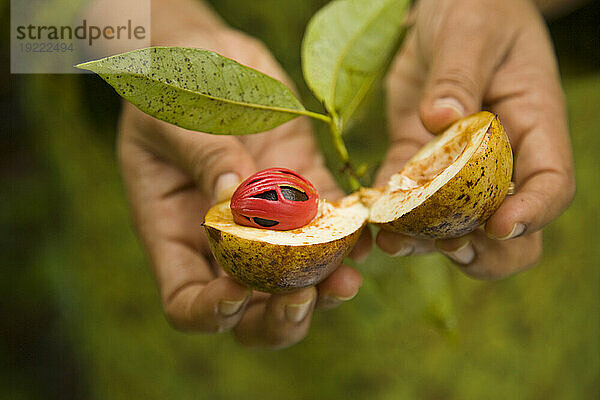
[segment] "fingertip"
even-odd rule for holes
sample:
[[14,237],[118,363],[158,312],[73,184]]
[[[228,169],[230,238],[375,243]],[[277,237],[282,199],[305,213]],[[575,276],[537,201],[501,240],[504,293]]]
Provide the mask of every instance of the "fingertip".
[[287,321],[294,324],[298,324],[305,320],[309,315],[315,300],[316,295],[312,295],[312,296],[306,299],[302,302],[296,302],[285,305],[285,317]]
[[359,290],[363,283],[362,275],[355,269],[346,265],[342,265],[337,269],[324,281],[318,285],[318,291],[319,295],[318,300],[317,307],[323,309],[329,309],[338,306],[344,302],[351,300],[358,294]]
[[363,280],[362,276],[359,271],[349,266],[344,265],[340,265],[328,278],[318,285],[319,289],[319,294],[332,294],[343,299],[349,299],[355,296],[358,289],[362,286]]
[[315,287],[308,287],[289,293],[273,295],[269,301],[269,306],[267,311],[277,319],[294,324],[298,324],[306,319],[313,307],[317,296],[317,291]]
[[439,251],[455,262],[462,265],[468,265],[475,259],[476,255],[474,247],[470,238],[464,237],[459,238],[442,240],[437,240],[435,243]]
[[514,208],[514,198],[508,198],[502,205],[488,220],[485,225],[485,233],[490,239],[501,240],[508,240],[523,235],[527,229],[528,223],[522,220],[517,209]]
[[241,182],[241,178],[238,174],[231,172],[220,174],[215,181],[213,193],[215,202],[218,203],[225,201],[231,198],[233,194]]
[[486,233],[489,238],[502,241],[510,239],[516,238],[524,234],[527,229],[526,225],[519,222],[515,222],[510,230],[506,229],[499,230],[495,230],[486,226]]
[[175,292],[165,303],[165,313],[168,321],[174,328],[184,331],[192,331],[208,333],[219,333],[230,329],[238,322],[251,295],[251,290],[227,277],[219,277],[205,284],[201,283],[190,282]]
[[455,122],[466,115],[466,113],[464,105],[456,99],[451,97],[442,97],[444,98],[430,99],[425,99],[422,103],[420,109],[421,120],[426,129],[432,133],[436,134],[441,132]]
[[359,263],[364,262],[368,257],[372,247],[372,236],[370,231],[367,226],[361,234],[357,242],[353,248],[348,255],[350,258]]
[[[380,173],[383,171],[379,171],[381,172],[378,172],[372,187],[379,188],[385,188],[390,178],[390,174],[388,173]],[[400,168],[396,168],[395,170],[400,170]]]
[[278,349],[290,346],[302,340],[307,334],[310,324],[310,316],[315,305],[317,292],[316,287],[308,287],[291,293],[273,294],[264,302],[254,303],[250,305],[235,329],[235,335],[240,342],[246,345]]
[[196,298],[192,307],[192,313],[198,316],[205,314],[209,308],[219,318],[229,318],[240,312],[249,299],[252,293],[250,288],[239,283],[227,276],[223,276],[215,279],[208,283],[201,293]]
[[[460,270],[466,275],[472,278],[480,280],[495,280],[502,279],[529,268],[539,262],[542,252],[541,232],[537,231],[532,234],[507,241],[492,240],[487,237],[484,232],[477,231],[470,234],[467,237],[475,251],[475,258],[469,263],[462,263],[458,261],[456,263]],[[462,255],[468,255],[467,251],[463,250]],[[458,242],[466,238],[457,238]]]
[[383,230],[380,230],[377,235],[376,240],[377,246],[384,252],[393,257],[398,257],[407,256],[413,253],[415,249],[415,246],[412,240],[406,236]]
[[[520,157],[516,157],[515,169],[524,175],[517,178],[517,191],[512,195],[505,197],[500,207],[490,218],[486,224],[485,230],[490,238],[505,240],[515,238],[524,234],[529,235],[541,229],[561,214],[568,205],[574,190],[567,173],[562,170],[542,169],[538,166],[529,171],[524,172],[524,165],[528,165],[521,160],[526,156],[521,143]],[[534,156],[530,163],[538,163],[540,159],[551,155],[544,156],[543,152]],[[537,148],[530,147],[527,157],[531,158],[531,150],[536,152]]]

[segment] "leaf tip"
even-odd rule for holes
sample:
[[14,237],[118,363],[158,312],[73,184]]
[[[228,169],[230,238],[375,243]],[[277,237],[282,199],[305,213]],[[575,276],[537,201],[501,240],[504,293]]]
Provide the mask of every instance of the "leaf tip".
[[74,64],[74,68],[75,68],[83,70],[92,70],[91,65],[94,62],[92,61],[90,62],[86,62],[75,65]]

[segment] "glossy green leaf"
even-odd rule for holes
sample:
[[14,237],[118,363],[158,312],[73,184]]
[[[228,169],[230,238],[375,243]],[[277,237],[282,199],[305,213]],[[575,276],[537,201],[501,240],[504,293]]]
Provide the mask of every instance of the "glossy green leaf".
[[318,99],[322,101],[331,114],[338,117],[342,124],[348,121],[367,95],[370,89],[385,72],[406,29],[404,22],[409,0],[337,0],[322,8],[311,20],[306,31],[302,48],[302,64],[305,80]]
[[208,50],[174,47],[154,47],[134,51],[78,65],[77,67],[95,72],[115,88],[118,93],[141,110],[159,119],[187,129],[216,134],[238,135],[256,133],[271,129],[300,115],[310,115],[290,90],[280,82],[262,73]]

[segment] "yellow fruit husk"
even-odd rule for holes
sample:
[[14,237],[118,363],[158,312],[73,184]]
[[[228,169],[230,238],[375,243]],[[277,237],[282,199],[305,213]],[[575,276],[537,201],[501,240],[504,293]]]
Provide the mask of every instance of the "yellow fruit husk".
[[341,262],[357,241],[368,217],[368,209],[362,205],[358,196],[347,196],[342,202],[334,203],[323,202],[320,213],[311,223],[301,228],[288,231],[278,231],[241,226],[234,223],[228,202],[219,204],[210,209],[205,218],[204,224],[211,249],[217,260],[227,273],[242,283],[262,291],[271,292],[282,292],[315,285],[329,275]]
[[511,147],[507,136],[498,118],[489,112],[481,112],[456,122],[439,137],[429,143],[414,156],[399,173],[391,178],[387,188],[374,200],[371,192],[369,222],[379,225],[383,229],[416,237],[441,239],[458,237],[477,229],[497,210],[508,192],[511,180],[513,160]]

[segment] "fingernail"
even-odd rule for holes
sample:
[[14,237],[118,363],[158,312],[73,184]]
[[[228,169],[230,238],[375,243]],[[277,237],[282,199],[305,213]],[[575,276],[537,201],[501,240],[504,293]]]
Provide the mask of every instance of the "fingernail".
[[337,301],[343,302],[352,300],[358,294],[358,290],[349,296],[331,296],[331,298]]
[[298,323],[302,321],[307,315],[311,307],[314,297],[312,295],[309,299],[302,303],[298,304],[290,304],[286,305],[285,312],[286,317],[290,322],[294,323]]
[[397,257],[406,256],[410,255],[414,250],[414,246],[409,243],[400,243],[396,242],[392,244],[392,243],[387,244],[381,241],[380,247],[385,253],[393,257]]
[[355,292],[348,296],[342,296],[330,294],[323,296],[325,299],[337,302],[343,302],[351,300],[358,294],[360,288],[361,287],[357,288]]
[[337,306],[341,303],[349,301],[353,299],[358,294],[358,290],[350,296],[339,296],[328,294],[330,295],[319,296],[319,307],[326,308],[324,309],[332,308]]
[[514,238],[519,236],[523,234],[526,228],[525,224],[519,223],[515,223],[512,230],[510,234],[504,237],[498,238],[496,239],[499,240],[506,240]]
[[225,317],[228,317],[233,315],[240,311],[240,310],[246,301],[248,297],[238,301],[224,300],[220,300],[218,304],[218,310],[219,314]]
[[402,257],[407,256],[413,253],[415,249],[413,245],[407,245],[405,244],[404,246],[398,249],[395,253],[391,254],[389,254],[393,257]]
[[[470,241],[466,239],[462,239],[464,243],[454,250],[449,250],[442,248],[438,243],[438,249],[444,254],[456,262],[460,264],[468,264],[472,262],[475,257],[475,252],[473,247]],[[440,245],[445,247],[443,243]]]
[[215,183],[214,192],[215,199],[216,203],[225,201],[230,199],[237,187],[241,182],[241,181],[238,175],[234,173],[225,173],[218,177]]
[[457,114],[457,118],[461,118],[465,115],[465,111],[463,105],[459,101],[454,98],[448,97],[440,98],[435,101],[433,106],[438,109],[443,108],[451,109]]

